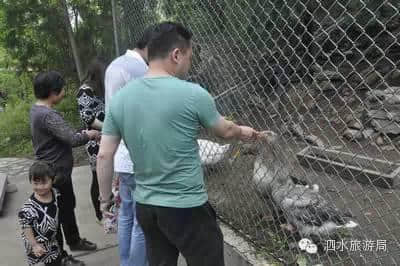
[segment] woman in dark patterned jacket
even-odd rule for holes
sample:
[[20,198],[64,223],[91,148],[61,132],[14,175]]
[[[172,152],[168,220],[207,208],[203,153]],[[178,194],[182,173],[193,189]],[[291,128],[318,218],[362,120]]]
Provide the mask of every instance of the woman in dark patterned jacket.
[[[78,90],[77,99],[80,117],[87,129],[92,129],[101,130],[105,116],[104,99],[104,77],[106,65],[100,58],[94,58],[88,66],[87,75],[83,83]],[[94,206],[96,217],[100,223],[102,219],[102,212],[100,211],[99,192],[96,169],[96,161],[99,148],[99,142],[95,140],[91,140],[86,145],[86,150],[88,155],[92,173],[91,196],[92,202]]]

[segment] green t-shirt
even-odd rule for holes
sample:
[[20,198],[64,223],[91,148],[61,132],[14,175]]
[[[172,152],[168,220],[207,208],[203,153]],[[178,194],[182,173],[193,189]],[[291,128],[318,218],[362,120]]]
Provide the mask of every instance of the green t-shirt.
[[153,78],[142,78],[130,82],[114,96],[107,111],[102,134],[122,137],[133,159],[136,183],[135,200],[140,203],[158,206],[182,208],[187,208],[199,206],[205,203],[208,199],[204,183],[203,172],[201,166],[197,140],[201,126],[208,128],[215,126],[220,116],[216,108],[214,100],[208,92],[198,85],[172,77],[157,77]]

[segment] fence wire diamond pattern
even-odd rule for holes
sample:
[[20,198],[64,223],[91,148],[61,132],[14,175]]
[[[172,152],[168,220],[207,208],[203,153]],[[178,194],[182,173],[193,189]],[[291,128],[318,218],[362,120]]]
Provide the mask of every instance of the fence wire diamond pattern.
[[400,265],[400,195],[398,186],[400,175],[400,60],[400,2],[395,0],[270,0],[266,1],[256,0],[122,0],[116,1],[115,16],[115,31],[121,53],[132,44],[147,26],[165,20],[180,21],[194,32],[194,49],[193,66],[189,79],[205,87],[214,97],[219,111],[228,118],[260,130],[271,130],[277,133],[273,142],[260,141],[254,145],[243,143],[223,143],[203,131],[200,147],[210,199],[222,220],[228,223],[256,246],[260,254],[285,264],[306,261],[311,265]]

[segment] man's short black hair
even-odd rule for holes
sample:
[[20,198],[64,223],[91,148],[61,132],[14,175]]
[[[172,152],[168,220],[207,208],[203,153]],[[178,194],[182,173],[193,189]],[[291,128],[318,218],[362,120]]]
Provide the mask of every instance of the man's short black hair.
[[65,84],[65,82],[62,76],[59,72],[55,71],[51,71],[47,72],[42,72],[37,75],[34,80],[34,94],[37,99],[45,99],[49,97],[52,92],[57,94],[58,95],[61,91]]
[[134,48],[142,49],[146,48],[146,47],[151,39],[154,29],[154,25],[147,27],[144,31],[141,37],[135,44]]
[[152,37],[148,45],[148,57],[149,61],[156,59],[165,58],[169,52],[176,48],[180,48],[184,49],[189,47],[191,40],[192,36],[192,32],[179,23],[171,22],[164,22],[155,26],[154,28]]
[[35,161],[31,166],[29,170],[29,180],[30,184],[33,181],[37,182],[44,181],[47,177],[54,181],[55,177],[55,172],[53,168],[49,163],[42,161]]

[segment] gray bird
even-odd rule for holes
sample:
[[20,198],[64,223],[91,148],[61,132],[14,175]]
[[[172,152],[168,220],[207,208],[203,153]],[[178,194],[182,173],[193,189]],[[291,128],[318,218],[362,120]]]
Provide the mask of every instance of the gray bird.
[[297,231],[301,237],[315,237],[319,238],[333,234],[338,228],[352,228],[357,226],[358,224],[352,221],[337,208],[320,195],[318,185],[310,185],[295,184],[289,175],[292,169],[292,164],[286,160],[288,152],[285,148],[286,145],[281,143],[279,136],[273,132],[264,130],[259,147],[257,156],[254,163],[253,180],[261,193],[269,195],[284,214],[288,224],[288,229],[293,232]]

